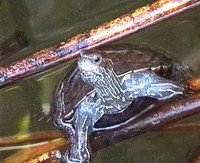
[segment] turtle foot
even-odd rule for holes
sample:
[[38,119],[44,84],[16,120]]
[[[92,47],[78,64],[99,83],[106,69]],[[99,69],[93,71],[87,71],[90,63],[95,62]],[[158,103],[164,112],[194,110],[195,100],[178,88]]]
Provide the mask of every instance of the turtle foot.
[[67,159],[66,157],[63,161],[66,163],[89,163],[89,160],[78,160],[67,157]]
[[70,150],[70,151],[66,153],[64,157],[64,161],[66,161],[66,163],[89,163],[90,158],[90,154],[87,148],[86,147],[78,148],[78,146],[73,145]]

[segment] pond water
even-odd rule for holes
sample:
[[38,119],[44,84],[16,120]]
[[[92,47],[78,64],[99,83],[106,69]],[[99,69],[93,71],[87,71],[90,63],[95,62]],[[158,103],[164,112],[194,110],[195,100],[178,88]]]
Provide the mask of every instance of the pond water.
[[[25,33],[30,40],[30,44],[26,47],[8,58],[0,61],[0,66],[2,66],[30,55],[37,50],[53,45],[62,40],[84,31],[116,17],[122,14],[137,8],[152,1],[136,0],[137,1],[125,0],[116,0],[112,2],[108,0],[95,1],[91,0],[62,0],[58,1],[48,0],[39,1],[31,0],[28,1],[24,0],[13,1],[9,0],[0,0],[0,44],[10,37],[16,31],[21,31]],[[49,109],[53,92],[62,75],[67,71],[67,66],[46,72],[19,82],[7,88],[0,91],[0,137],[14,135],[18,135],[26,133],[47,130],[56,130],[51,120],[48,124],[46,120],[38,121],[41,117],[41,109]],[[125,162],[144,163],[148,162],[157,163],[187,163],[192,153],[200,144],[200,131],[195,131],[191,132],[185,131],[161,131],[159,132],[150,132],[123,142],[99,151],[94,154],[91,162],[98,163],[120,163]],[[200,75],[200,7],[199,7],[159,24],[132,35],[116,43],[143,44],[168,51],[173,57],[189,65],[194,71]],[[196,115],[183,121],[200,123],[199,115]],[[4,153],[0,151],[0,160],[5,157]]]

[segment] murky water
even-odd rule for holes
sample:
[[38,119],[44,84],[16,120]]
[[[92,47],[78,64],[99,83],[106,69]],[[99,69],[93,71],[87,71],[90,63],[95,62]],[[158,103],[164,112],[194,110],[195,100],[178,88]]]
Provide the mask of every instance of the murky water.
[[[0,61],[1,66],[29,55],[37,50],[54,44],[61,40],[65,39],[98,25],[104,22],[145,4],[152,1],[139,1],[123,0],[125,1],[116,0],[112,2],[108,0],[95,1],[91,0],[62,0],[58,1],[48,0],[39,1],[31,0],[28,1],[24,0],[13,1],[9,0],[2,0],[0,3],[0,43],[7,39],[10,35],[16,31],[23,31],[31,41],[28,47],[18,52],[14,55],[5,60]],[[0,91],[0,137],[6,136],[46,130],[55,130],[52,120],[47,123],[46,120],[38,121],[41,117],[40,113],[43,108],[48,109],[53,95],[53,91],[62,75],[64,74],[67,68],[63,68],[59,70],[58,69],[21,81],[10,87]],[[189,132],[185,131],[152,132],[145,134],[100,151],[93,155],[92,162],[99,163],[120,163],[125,162],[144,163],[148,162],[157,163],[180,163],[188,162],[190,155],[200,144],[200,131]],[[118,42],[119,43],[144,44],[166,50],[174,57],[183,62],[188,64],[194,71],[200,74],[200,7],[199,7],[188,12],[135,34]],[[193,121],[198,122],[199,116],[190,117],[187,121]],[[0,159],[4,158],[4,153],[0,152]]]

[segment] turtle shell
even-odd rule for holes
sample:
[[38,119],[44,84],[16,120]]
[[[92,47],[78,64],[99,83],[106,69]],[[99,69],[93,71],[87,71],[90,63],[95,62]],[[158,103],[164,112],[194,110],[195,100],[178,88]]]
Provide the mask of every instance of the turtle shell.
[[[113,61],[114,65],[114,70],[118,76],[129,71],[134,70],[146,68],[154,68],[159,70],[160,75],[165,75],[167,71],[164,71],[163,67],[170,67],[172,64],[172,59],[169,58],[167,53],[161,50],[156,50],[139,46],[125,45],[113,45],[99,49],[91,50],[87,52],[92,53],[98,53],[102,55],[102,57],[109,58]],[[88,93],[93,89],[90,85],[84,83],[81,78],[79,70],[75,62],[69,73],[66,74],[59,84],[54,95],[53,103],[51,112],[56,119],[57,115],[57,111],[61,108],[64,109],[64,113],[63,118],[70,119],[73,115],[76,104]],[[131,116],[130,111],[126,111],[125,113],[119,113],[119,115],[104,115],[95,126],[98,127],[102,127],[114,124],[119,123],[127,119]],[[149,106],[150,104],[155,103],[155,99],[144,98],[134,101],[129,108],[134,108],[134,114],[138,111],[137,107],[141,110]],[[143,102],[145,99],[145,103]]]

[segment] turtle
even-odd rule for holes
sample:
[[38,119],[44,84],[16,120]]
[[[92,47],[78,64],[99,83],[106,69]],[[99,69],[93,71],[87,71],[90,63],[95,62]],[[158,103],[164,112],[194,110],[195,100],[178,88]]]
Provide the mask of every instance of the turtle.
[[65,153],[62,158],[63,162],[77,162],[82,163],[89,162],[90,157],[88,137],[91,133],[96,131],[107,130],[121,126],[131,117],[135,116],[156,103],[169,100],[183,96],[189,89],[185,83],[185,78],[190,75],[187,75],[188,67],[180,63],[176,63],[169,57],[168,53],[162,50],[156,50],[152,48],[142,46],[124,45],[112,46],[112,45],[100,49],[86,50],[81,52],[77,62],[72,67],[70,71],[59,84],[55,92],[51,112],[55,120],[55,125],[60,128],[66,131],[70,137],[71,145],[70,150]]

